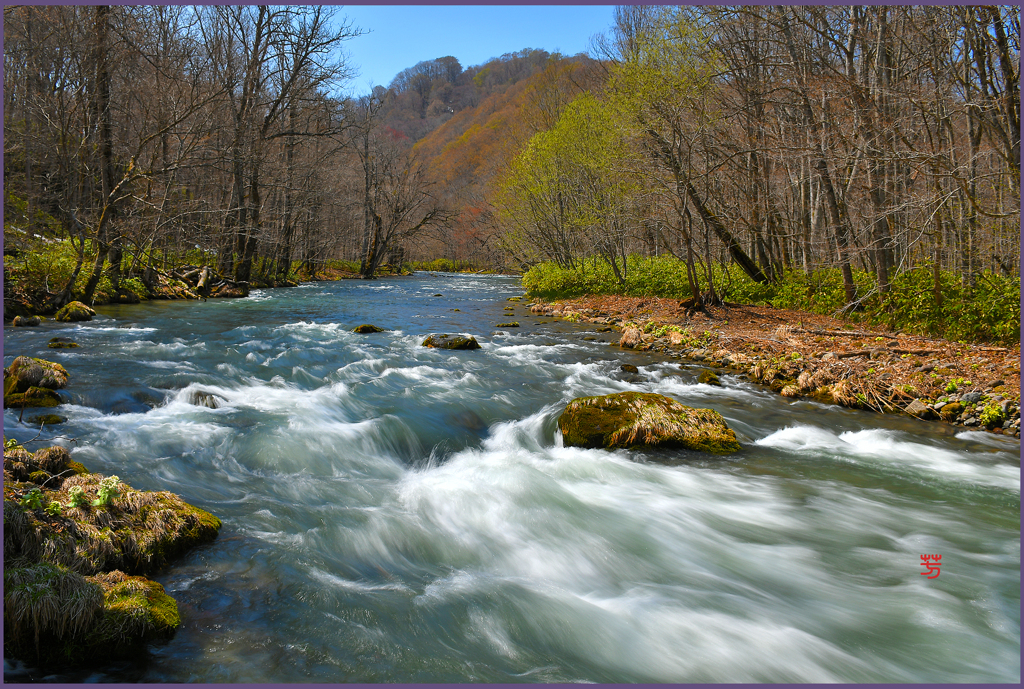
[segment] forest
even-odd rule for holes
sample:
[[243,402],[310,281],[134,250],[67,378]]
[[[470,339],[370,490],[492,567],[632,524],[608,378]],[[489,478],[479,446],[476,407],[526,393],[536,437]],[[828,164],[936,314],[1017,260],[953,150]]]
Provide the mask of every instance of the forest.
[[4,300],[55,309],[75,298],[89,303],[144,298],[164,282],[205,265],[232,288],[286,284],[342,270],[365,277],[419,267],[523,272],[535,291],[685,294],[700,303],[750,299],[839,313],[863,311],[936,327],[966,307],[978,312],[985,338],[1019,339],[1020,184],[1019,8],[1007,6],[618,7],[614,25],[584,54],[569,56],[529,48],[465,68],[451,55],[419,62],[368,94],[348,93],[353,70],[341,49],[365,30],[346,21],[343,8],[243,6],[4,7]]

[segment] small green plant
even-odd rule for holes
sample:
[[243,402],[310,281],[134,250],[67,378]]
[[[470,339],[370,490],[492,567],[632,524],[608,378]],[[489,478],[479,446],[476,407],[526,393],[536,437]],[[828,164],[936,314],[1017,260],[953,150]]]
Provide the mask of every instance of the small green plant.
[[991,427],[1003,422],[1004,418],[1002,409],[997,403],[990,403],[984,408],[979,417],[979,420],[981,424],[987,427]]
[[569,322],[576,323],[581,321],[583,317],[581,314],[574,312],[564,316],[564,320]]
[[801,357],[799,352],[792,352],[791,357],[791,359],[795,361],[796,360],[800,359]]
[[872,374],[876,372],[874,368],[873,367],[868,369],[867,373]]
[[38,509],[43,507],[43,495],[41,489],[35,486],[22,497],[20,502],[21,506],[31,509]]
[[95,506],[103,506],[109,504],[109,502],[120,495],[120,486],[119,477],[115,475],[101,480],[100,485],[97,491],[98,498],[92,504]]
[[13,439],[4,439],[4,449],[5,451],[13,449],[18,446],[17,440],[12,438]]
[[76,508],[87,504],[88,501],[84,489],[80,486],[74,486],[68,491],[69,499],[65,507],[72,508]]
[[49,515],[52,516],[60,516],[62,512],[62,506],[60,502],[56,501],[50,501],[43,510]]

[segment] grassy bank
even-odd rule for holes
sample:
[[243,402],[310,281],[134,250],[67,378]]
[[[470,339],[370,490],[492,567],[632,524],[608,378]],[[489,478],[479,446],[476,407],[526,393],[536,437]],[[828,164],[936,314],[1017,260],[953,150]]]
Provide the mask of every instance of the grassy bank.
[[[862,310],[847,315],[848,319],[912,333],[941,337],[956,341],[1012,344],[1020,342],[1020,278],[999,276],[987,271],[980,274],[973,288],[963,283],[959,275],[946,271],[940,271],[941,300],[935,302],[932,266],[926,265],[897,275],[892,281],[891,291],[885,295],[877,294],[874,275],[865,271],[853,271]],[[522,278],[528,295],[549,299],[561,299],[593,294],[685,298],[690,296],[684,263],[674,258],[630,256],[625,284],[619,284],[606,262],[589,260],[576,270],[563,269],[552,263],[544,263],[533,267]],[[760,284],[751,280],[735,265],[714,265],[713,270],[714,287],[724,299],[738,303],[766,305],[828,315],[838,315],[845,305],[842,277],[839,269],[824,269],[808,274],[790,270],[776,283]],[[702,293],[709,288],[703,274],[700,279]]]

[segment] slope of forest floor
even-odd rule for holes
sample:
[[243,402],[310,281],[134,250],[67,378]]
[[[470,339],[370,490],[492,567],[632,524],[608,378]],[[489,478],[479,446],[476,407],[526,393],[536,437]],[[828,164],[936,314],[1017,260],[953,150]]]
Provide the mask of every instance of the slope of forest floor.
[[833,317],[767,306],[731,304],[707,307],[704,312],[687,307],[687,301],[665,298],[594,295],[548,303],[537,300],[530,310],[539,317],[560,316],[574,322],[589,322],[623,332],[619,346],[645,351],[655,351],[705,363],[711,367],[736,370],[788,397],[805,397],[849,407],[901,413],[1019,437],[1020,413],[1020,346],[1004,347],[977,345],[863,327]]

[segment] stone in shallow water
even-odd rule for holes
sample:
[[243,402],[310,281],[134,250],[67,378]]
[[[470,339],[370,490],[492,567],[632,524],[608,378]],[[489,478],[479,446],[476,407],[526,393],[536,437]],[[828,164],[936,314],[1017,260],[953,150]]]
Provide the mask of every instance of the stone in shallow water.
[[668,397],[651,393],[625,392],[611,395],[578,398],[570,402],[558,421],[565,445],[592,448],[680,448],[720,454],[738,451],[740,447],[733,431],[729,429],[721,415],[713,410],[687,407]]
[[423,341],[422,346],[433,348],[454,349],[472,350],[481,348],[479,344],[473,336],[467,335],[431,334]]
[[382,332],[384,331],[384,329],[374,325],[370,324],[362,324],[353,329],[353,332],[359,334],[368,334]]

